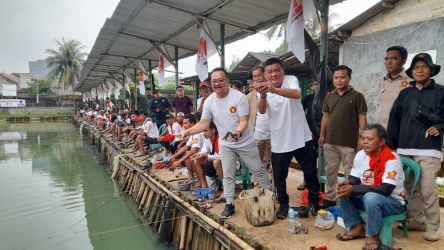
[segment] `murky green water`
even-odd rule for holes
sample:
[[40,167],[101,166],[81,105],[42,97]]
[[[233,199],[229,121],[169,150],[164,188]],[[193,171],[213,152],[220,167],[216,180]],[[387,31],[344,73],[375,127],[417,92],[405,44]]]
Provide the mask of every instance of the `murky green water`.
[[170,249],[157,240],[156,236],[144,227],[135,208],[109,176],[107,166],[100,162],[100,157],[87,138],[82,139],[79,135],[79,130],[70,123],[41,123],[37,124],[12,124],[0,125],[0,249],[73,249],[77,250],[96,249]]

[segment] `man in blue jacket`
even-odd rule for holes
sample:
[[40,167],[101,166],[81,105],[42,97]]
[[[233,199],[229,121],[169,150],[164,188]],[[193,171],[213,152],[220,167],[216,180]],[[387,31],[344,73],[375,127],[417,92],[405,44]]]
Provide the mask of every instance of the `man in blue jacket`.
[[[429,241],[435,241],[439,240],[440,215],[438,195],[436,191],[435,180],[440,169],[442,156],[441,147],[443,142],[444,124],[444,87],[436,83],[432,77],[438,74],[440,70],[440,66],[433,63],[431,56],[426,53],[421,53],[416,55],[412,61],[410,68],[406,70],[406,74],[415,81],[409,82],[411,86],[402,90],[395,101],[390,113],[388,128],[388,144],[392,149],[396,149],[398,154],[414,159],[421,166],[421,177],[419,183],[413,195],[409,213],[411,219],[408,226],[410,230],[415,230],[424,231],[423,237]],[[411,187],[410,182],[407,182],[406,187],[408,192]]]

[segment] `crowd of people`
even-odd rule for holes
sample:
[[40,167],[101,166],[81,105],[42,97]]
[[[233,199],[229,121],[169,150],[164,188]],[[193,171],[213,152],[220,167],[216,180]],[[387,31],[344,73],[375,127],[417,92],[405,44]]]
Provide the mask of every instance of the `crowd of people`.
[[[420,181],[411,198],[408,229],[424,231],[424,239],[431,241],[438,241],[440,221],[438,197],[434,183],[441,166],[442,155],[441,151],[444,128],[444,88],[431,78],[439,73],[440,68],[427,53],[416,54],[406,71],[407,50],[401,46],[394,46],[386,49],[384,61],[386,72],[378,83],[373,83],[379,94],[379,102],[376,121],[367,122],[367,106],[365,96],[351,86],[352,69],[345,65],[338,65],[333,71],[334,90],[327,94],[323,103],[319,134],[315,132],[316,123],[313,118],[313,101],[317,91],[317,82],[313,84],[314,93],[303,98],[297,76],[286,75],[282,60],[270,57],[263,65],[252,68],[252,80],[248,81],[249,93],[245,96],[242,83],[232,81],[224,68],[215,68],[210,74],[210,85],[206,82],[200,83],[199,96],[196,105],[185,94],[182,85],[177,87],[177,96],[172,103],[173,113],[170,104],[156,89],[153,93],[154,97],[146,111],[116,111],[108,99],[105,111],[84,110],[82,115],[126,146],[131,146],[138,155],[145,155],[150,144],[161,144],[173,170],[184,165],[187,169],[190,182],[197,178],[196,187],[208,187],[210,179],[216,177],[223,182],[223,193],[220,198],[227,203],[221,217],[225,219],[230,218],[235,211],[235,176],[239,162],[249,170],[256,184],[266,189],[274,189],[279,205],[275,216],[280,219],[286,218],[289,210],[289,196],[287,192],[287,179],[291,161],[295,158],[303,172],[304,181],[299,187],[308,190],[308,209],[315,217],[319,208],[325,208],[339,205],[345,224],[350,230],[336,237],[343,241],[367,237],[364,249],[378,249],[380,241],[379,235],[383,216],[406,212],[406,195],[412,187],[412,180],[404,180],[404,172],[401,157],[411,158],[418,163],[421,169]],[[319,150],[323,150],[325,159],[326,185],[326,199],[319,201],[320,183],[318,177],[317,161]],[[358,210],[365,210],[368,217],[365,225]],[[342,165],[345,180],[338,184],[338,176]]]

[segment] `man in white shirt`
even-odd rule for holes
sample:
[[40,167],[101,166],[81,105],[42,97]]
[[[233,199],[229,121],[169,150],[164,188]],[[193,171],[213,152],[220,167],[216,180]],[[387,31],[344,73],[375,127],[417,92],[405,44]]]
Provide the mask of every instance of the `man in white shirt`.
[[254,89],[261,83],[266,82],[264,74],[264,68],[261,66],[257,66],[253,68],[252,73],[253,81],[250,86],[250,93],[248,93],[247,98],[249,105],[250,112],[249,123],[250,128],[254,130],[254,135],[258,148],[261,160],[263,164],[264,168],[268,168],[271,155],[271,133],[269,124],[269,120],[267,112],[262,115],[258,110],[258,103],[260,98],[260,94]]
[[[379,235],[381,228],[383,216],[394,215],[405,212],[404,189],[404,178],[403,165],[399,156],[385,144],[386,130],[379,124],[369,124],[365,126],[360,134],[360,141],[363,148],[355,156],[352,170],[347,180],[336,185],[336,192],[345,226],[351,230],[335,236],[338,240],[345,241],[366,237],[366,242],[363,249],[378,249],[381,242]],[[360,210],[365,210],[367,215],[366,223],[361,219]]]
[[316,161],[316,155],[312,135],[307,123],[301,102],[301,92],[299,87],[298,80],[295,76],[284,75],[284,70],[281,59],[275,58],[270,58],[265,63],[265,76],[267,83],[261,84],[258,88],[260,95],[258,107],[259,112],[263,113],[268,112],[271,131],[271,145],[272,157],[271,157],[274,181],[280,206],[276,213],[276,217],[282,219],[286,218],[289,207],[289,198],[286,188],[286,179],[288,175],[288,168],[294,156],[303,170],[304,177],[309,193],[309,209],[313,215],[317,215],[318,205],[318,194],[320,186],[317,176]]
[[211,73],[211,83],[214,93],[209,96],[205,101],[200,122],[193,127],[182,132],[182,136],[199,133],[208,127],[211,120],[215,123],[220,135],[220,150],[224,177],[223,182],[224,193],[227,203],[221,217],[224,219],[230,218],[235,209],[234,205],[235,173],[236,170],[235,165],[238,156],[245,165],[256,177],[261,186],[267,189],[271,189],[271,184],[268,178],[268,174],[262,166],[255,141],[251,131],[248,127],[248,121],[249,109],[247,100],[244,94],[228,87],[230,80],[225,69],[221,68],[215,68]]
[[222,165],[219,152],[219,137],[216,126],[212,121],[208,128],[204,130],[203,134],[205,138],[203,145],[200,152],[194,154],[190,159],[195,161],[195,169],[200,183],[202,183],[202,187],[208,187],[208,184],[206,180],[206,176],[213,177],[217,174],[220,179],[223,180],[223,174]]
[[159,132],[157,126],[152,122],[150,118],[148,118],[146,113],[141,111],[140,115],[141,117],[144,121],[141,127],[141,132],[137,135],[136,140],[134,146],[134,150],[139,149],[139,154],[137,155],[141,156],[145,155],[144,144],[156,144],[157,142],[157,137],[159,136]]
[[177,122],[176,123],[174,117],[172,114],[168,114],[165,116],[167,128],[163,133],[163,134],[158,137],[158,141],[162,144],[167,152],[165,152],[165,156],[169,153],[174,154],[177,149],[177,145],[173,144],[172,144],[178,134],[179,136],[180,134],[183,129]]
[[[201,150],[203,144],[204,138],[203,133],[198,133],[189,137],[185,145],[186,146],[181,147],[177,152],[170,157],[170,161],[173,162],[170,168],[174,169],[178,167],[184,162],[188,170],[189,176],[190,181],[194,176],[194,165],[190,158],[190,157]],[[183,123],[184,129],[188,129],[195,126],[196,120],[195,116],[192,114],[186,114]],[[201,186],[201,183],[198,183],[198,186]],[[183,135],[182,138],[186,138]]]

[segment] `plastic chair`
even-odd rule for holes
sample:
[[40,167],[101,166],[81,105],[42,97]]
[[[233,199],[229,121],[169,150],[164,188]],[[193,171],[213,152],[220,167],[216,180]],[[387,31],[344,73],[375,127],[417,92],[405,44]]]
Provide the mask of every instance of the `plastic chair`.
[[251,178],[248,167],[246,167],[244,163],[241,161],[240,160],[242,171],[242,175],[235,176],[235,181],[242,181],[243,183],[243,188],[244,190],[252,188]]
[[[415,190],[420,178],[421,172],[420,166],[414,160],[409,158],[401,157],[401,160],[404,166],[404,171],[405,177],[404,184],[413,172],[413,184],[412,189],[410,192],[409,198],[406,205],[407,209],[406,211],[400,214],[394,215],[386,216],[382,218],[382,222],[380,234],[381,243],[386,246],[391,247],[393,243],[392,234],[392,224],[396,221],[402,222],[403,232],[403,236],[408,238],[407,217],[407,213],[414,190]],[[360,214],[362,218],[367,218],[365,211],[361,211]]]

